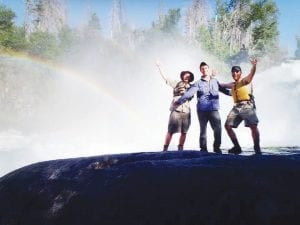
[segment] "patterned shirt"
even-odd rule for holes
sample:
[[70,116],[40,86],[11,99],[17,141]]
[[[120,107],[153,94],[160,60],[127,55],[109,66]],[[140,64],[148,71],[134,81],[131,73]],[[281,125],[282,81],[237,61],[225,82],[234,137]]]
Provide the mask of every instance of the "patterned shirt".
[[190,106],[189,101],[186,101],[182,104],[174,108],[173,103],[179,99],[186,91],[189,87],[190,89],[190,84],[187,84],[182,81],[177,81],[169,79],[167,79],[165,83],[173,88],[173,99],[170,106],[170,111],[174,111],[174,110],[179,112],[190,113]]

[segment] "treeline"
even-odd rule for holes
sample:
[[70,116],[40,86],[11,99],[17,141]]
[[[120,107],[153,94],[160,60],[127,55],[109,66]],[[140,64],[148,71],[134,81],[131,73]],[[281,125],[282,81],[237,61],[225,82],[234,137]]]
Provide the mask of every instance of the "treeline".
[[[67,25],[68,5],[68,0],[25,0],[25,13],[24,26],[14,25],[15,13],[4,5],[0,5],[0,49],[7,51],[22,51],[30,54],[49,59],[54,59],[72,51],[73,47],[87,44],[108,43],[113,46],[122,45],[133,50],[138,47],[167,37],[181,40],[185,43],[198,46],[222,60],[229,60],[239,55],[242,49],[253,55],[275,54],[280,51],[278,44],[278,9],[274,1],[270,0],[217,0],[213,3],[206,0],[193,0],[184,15],[180,9],[170,9],[165,13],[162,7],[159,9],[158,16],[152,23],[151,28],[147,29],[140,28],[136,29],[131,28],[125,20],[124,11],[121,0],[113,0],[109,37],[104,37],[100,19],[96,12],[90,11],[80,27],[72,28]],[[183,29],[180,25],[180,20],[184,22]]]

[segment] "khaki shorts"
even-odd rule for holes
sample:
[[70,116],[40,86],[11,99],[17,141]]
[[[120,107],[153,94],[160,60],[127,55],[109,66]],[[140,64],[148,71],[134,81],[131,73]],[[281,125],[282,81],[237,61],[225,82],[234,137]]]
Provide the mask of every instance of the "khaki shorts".
[[182,112],[172,111],[169,118],[168,131],[168,132],[172,134],[175,133],[187,133],[191,123],[191,114]]
[[237,103],[232,109],[229,113],[226,120],[225,125],[228,125],[232,127],[237,128],[242,121],[244,120],[244,124],[247,128],[248,127],[251,125],[257,125],[259,121],[257,115],[256,116],[256,111],[253,104],[250,102],[244,102],[240,103]]

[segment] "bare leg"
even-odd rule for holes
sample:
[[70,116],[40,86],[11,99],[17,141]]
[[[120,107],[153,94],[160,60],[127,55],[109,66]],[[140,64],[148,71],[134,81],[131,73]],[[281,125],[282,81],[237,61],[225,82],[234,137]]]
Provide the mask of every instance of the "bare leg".
[[168,149],[168,147],[172,139],[172,135],[174,134],[168,132],[165,139],[165,143],[164,146],[163,151],[167,151]]
[[181,133],[179,140],[178,150],[183,150],[183,148],[186,138],[186,133]]
[[226,128],[227,133],[231,140],[237,140],[237,139],[236,135],[231,126],[227,125],[225,125],[225,130]]
[[250,126],[253,141],[254,145],[254,149],[256,154],[261,154],[260,143],[260,136],[259,131],[257,127],[257,125],[250,125],[249,128]]
[[240,154],[241,152],[241,148],[238,141],[235,133],[232,127],[228,125],[225,125],[225,130],[226,128],[227,133],[231,140],[234,145],[234,147],[228,151],[230,152],[228,153]]

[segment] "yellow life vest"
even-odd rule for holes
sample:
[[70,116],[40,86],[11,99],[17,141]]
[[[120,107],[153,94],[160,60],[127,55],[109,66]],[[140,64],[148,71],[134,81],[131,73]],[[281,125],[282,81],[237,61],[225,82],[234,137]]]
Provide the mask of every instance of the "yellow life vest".
[[249,85],[245,85],[243,81],[242,80],[236,83],[232,86],[232,96],[235,104],[236,103],[243,101],[250,101],[250,97],[251,91]]

